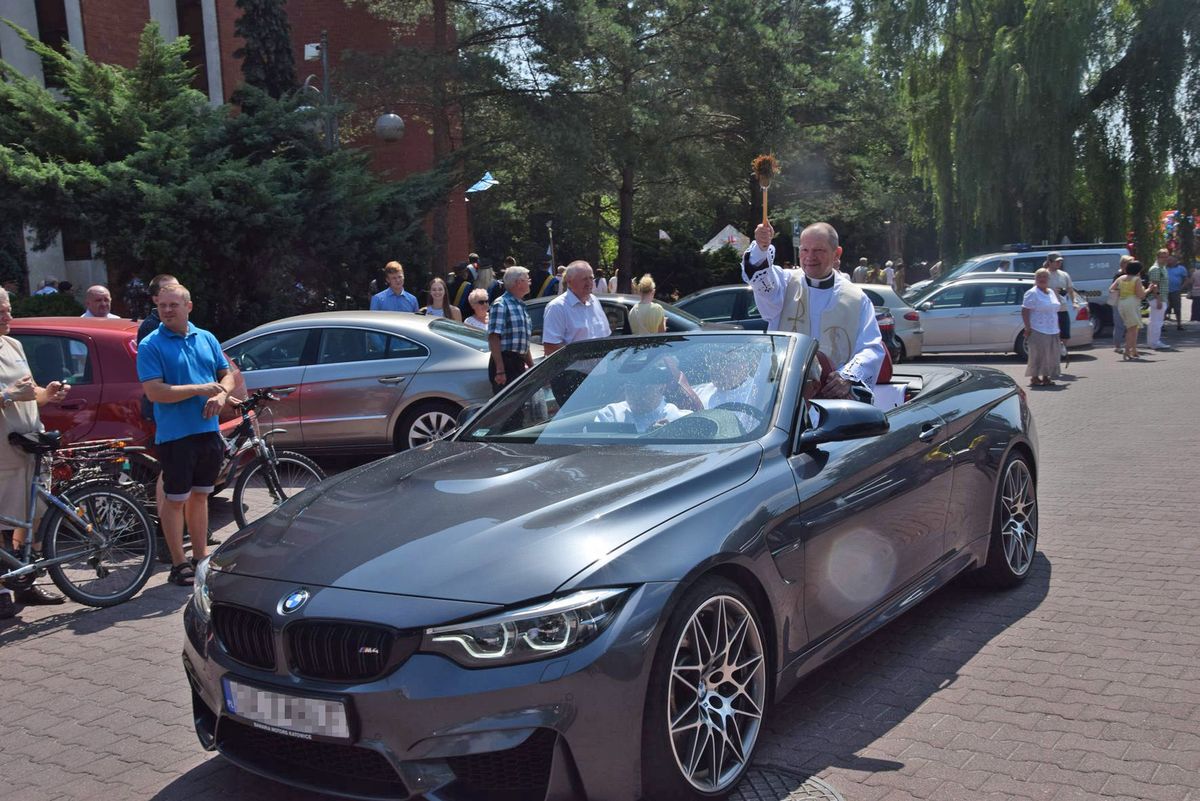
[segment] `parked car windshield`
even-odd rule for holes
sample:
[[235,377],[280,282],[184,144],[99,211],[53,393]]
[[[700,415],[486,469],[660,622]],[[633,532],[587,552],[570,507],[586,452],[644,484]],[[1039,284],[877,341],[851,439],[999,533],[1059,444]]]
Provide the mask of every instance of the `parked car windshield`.
[[487,352],[489,348],[486,332],[481,331],[450,320],[439,319],[430,323],[430,330],[447,339],[483,352]]
[[687,336],[599,340],[568,347],[526,376],[512,392],[471,421],[459,438],[466,441],[541,443],[587,443],[692,444],[745,441],[762,436],[772,419],[784,360],[791,340],[783,336]]

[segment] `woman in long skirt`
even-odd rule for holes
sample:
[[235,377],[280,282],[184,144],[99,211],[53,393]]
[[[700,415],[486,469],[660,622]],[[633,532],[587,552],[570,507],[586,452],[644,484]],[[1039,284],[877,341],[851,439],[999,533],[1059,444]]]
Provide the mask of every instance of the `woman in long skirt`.
[[1022,313],[1028,361],[1025,375],[1031,378],[1030,386],[1053,386],[1055,378],[1061,376],[1060,360],[1058,314],[1060,302],[1056,294],[1049,287],[1050,272],[1044,267],[1035,272],[1035,287],[1026,292],[1022,305]]

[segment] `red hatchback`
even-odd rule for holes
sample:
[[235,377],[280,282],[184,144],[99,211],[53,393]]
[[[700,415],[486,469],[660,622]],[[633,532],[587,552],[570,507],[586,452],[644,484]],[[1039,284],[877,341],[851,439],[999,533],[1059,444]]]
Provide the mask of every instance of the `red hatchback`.
[[[21,341],[35,381],[42,387],[52,380],[66,381],[73,388],[63,402],[46,404],[39,410],[46,429],[61,431],[65,443],[114,438],[124,439],[133,445],[153,445],[154,423],[143,418],[141,412],[142,386],[137,377],[137,322],[124,319],[106,319],[67,317],[15,318],[10,325],[10,335]],[[221,421],[237,417],[231,407],[227,407]],[[232,421],[225,429],[237,424]]]
[[53,380],[65,381],[72,387],[64,402],[47,404],[39,409],[46,429],[62,431],[64,442],[114,438],[126,439],[133,445],[149,445],[153,443],[154,424],[142,418],[140,402],[143,393],[136,371],[136,336],[138,324],[130,320],[66,317],[14,318],[9,333],[22,343],[34,380],[42,387]]

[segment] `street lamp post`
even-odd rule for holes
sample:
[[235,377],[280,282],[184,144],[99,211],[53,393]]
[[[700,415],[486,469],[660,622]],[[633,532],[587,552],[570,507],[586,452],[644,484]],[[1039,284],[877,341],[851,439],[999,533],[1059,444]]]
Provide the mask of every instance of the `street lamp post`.
[[[337,118],[334,108],[336,101],[332,94],[329,64],[329,40],[327,30],[322,30],[319,43],[305,45],[305,60],[315,60],[318,56],[321,63],[321,90],[313,85],[317,75],[309,75],[304,81],[302,89],[314,92],[320,97],[320,111],[322,118],[322,127],[326,148],[330,151],[336,150],[339,146]],[[375,121],[374,130],[377,137],[386,142],[398,141],[403,137],[405,125],[402,118],[397,114],[388,112],[381,115]]]

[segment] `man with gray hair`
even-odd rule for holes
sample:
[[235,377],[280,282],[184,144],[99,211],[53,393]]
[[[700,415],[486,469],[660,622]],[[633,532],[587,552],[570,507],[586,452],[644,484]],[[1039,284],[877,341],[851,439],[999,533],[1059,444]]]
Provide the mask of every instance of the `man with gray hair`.
[[786,270],[774,265],[773,228],[769,223],[760,224],[755,230],[754,241],[743,257],[743,278],[752,287],[757,307],[768,323],[768,330],[799,332],[817,340],[821,351],[830,359],[834,370],[825,378],[818,396],[828,398],[857,398],[869,401],[886,355],[871,299],[841,272],[832,268],[842,252],[836,231],[829,223],[819,222],[808,226],[801,232],[799,258],[801,269]]
[[529,347],[532,326],[523,299],[529,292],[531,284],[530,272],[522,266],[508,266],[503,275],[504,293],[492,303],[487,324],[488,340],[490,356],[488,368],[488,375],[494,394],[498,394],[507,383],[523,374],[533,363]]
[[592,267],[586,260],[576,260],[568,265],[563,279],[568,289],[545,306],[543,332],[543,345],[546,356],[570,343],[581,340],[603,338],[611,335],[611,328],[601,303],[594,295],[595,279]]
[[93,285],[86,291],[84,304],[86,311],[80,316],[84,318],[96,318],[119,319],[119,316],[111,313],[112,298],[108,289],[102,285]]

